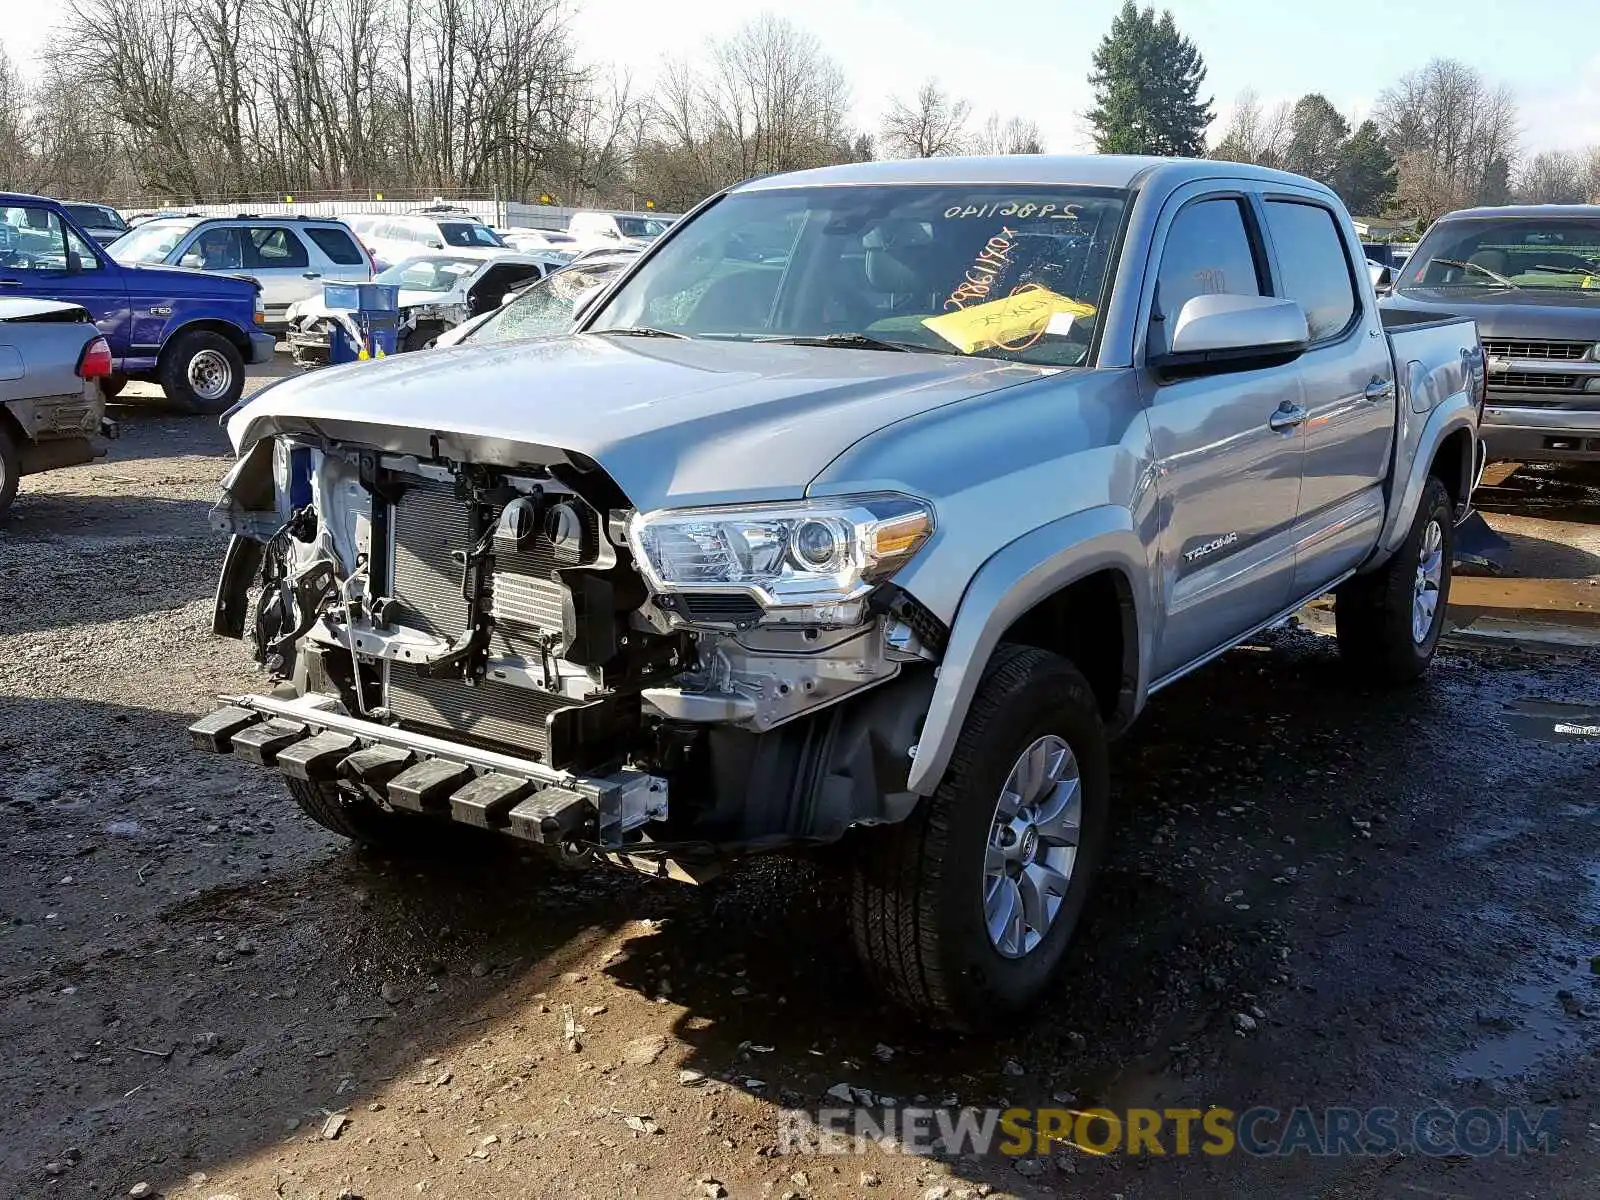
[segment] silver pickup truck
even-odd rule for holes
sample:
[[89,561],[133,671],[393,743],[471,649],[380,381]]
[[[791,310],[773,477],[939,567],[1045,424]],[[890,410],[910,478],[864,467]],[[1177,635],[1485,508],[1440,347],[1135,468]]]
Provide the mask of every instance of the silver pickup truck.
[[0,297],[0,515],[6,512],[14,500],[21,476],[84,463],[105,455],[116,426],[105,417],[105,400],[100,381],[110,374],[112,363],[110,346],[97,329],[88,310],[77,304],[28,298]]
[[1039,997],[1062,958],[1101,855],[1108,822],[1107,745],[1164,686],[1334,588],[1340,649],[1365,680],[1414,680],[1434,656],[1450,584],[1452,528],[1470,509],[1486,374],[1470,320],[1423,321],[1385,330],[1350,220],[1331,191],[1304,178],[1231,163],[1109,157],[950,159],[853,165],[747,182],[707,201],[583,307],[579,334],[440,350],[275,383],[227,423],[239,453],[214,520],[233,535],[217,593],[215,630],[251,641],[274,681],[195,723],[198,744],[279,771],[308,815],[358,842],[424,840],[446,820],[501,831],[568,863],[606,862],[695,879],[742,855],[812,849],[850,875],[855,946],[888,992],[934,1021],[969,1028],[1000,1019]]

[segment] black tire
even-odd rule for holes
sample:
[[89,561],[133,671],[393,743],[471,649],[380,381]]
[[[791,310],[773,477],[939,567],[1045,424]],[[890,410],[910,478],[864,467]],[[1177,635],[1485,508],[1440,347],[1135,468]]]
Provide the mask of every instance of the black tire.
[[328,830],[363,846],[393,850],[417,850],[440,835],[441,823],[426,817],[387,811],[365,797],[346,791],[334,783],[314,783],[286,778],[286,783],[297,804],[305,814]]
[[112,401],[121,394],[129,381],[125,375],[114,374],[101,378],[100,383],[102,393],[106,401]]
[[[852,858],[851,921],[854,944],[867,972],[887,994],[931,1023],[955,1030],[978,1030],[1016,1015],[1040,998],[1062,962],[1086,900],[1103,848],[1108,818],[1107,742],[1093,691],[1074,666],[1058,656],[1031,647],[1002,646],[988,664],[940,787],[902,824],[862,832]],[[1047,734],[1064,739],[1077,761],[1082,801],[1078,852],[1057,915],[1038,944],[1020,957],[1004,957],[989,936],[984,913],[984,864],[1001,790],[1022,752]]]
[[20,452],[14,437],[4,424],[0,422],[0,516],[4,515],[10,508],[17,492],[20,479]]
[[397,349],[403,353],[413,352],[430,348],[432,344],[445,329],[440,324],[431,322],[417,325],[402,336]]
[[[1376,571],[1352,579],[1337,590],[1335,609],[1337,640],[1342,657],[1363,678],[1391,684],[1410,683],[1422,675],[1432,661],[1442,632],[1452,575],[1453,505],[1449,492],[1437,477],[1428,477],[1413,523],[1403,544],[1389,560]],[[1420,639],[1415,635],[1413,621],[1419,572],[1430,526],[1437,527],[1440,561],[1436,598],[1431,620]]]
[[[208,415],[220,414],[233,406],[241,398],[245,380],[245,364],[239,349],[223,335],[207,330],[197,330],[181,334],[170,342],[163,352],[157,370],[158,381],[169,399],[187,412]],[[190,374],[192,366],[199,378],[210,376],[218,380],[215,389],[197,389]]]

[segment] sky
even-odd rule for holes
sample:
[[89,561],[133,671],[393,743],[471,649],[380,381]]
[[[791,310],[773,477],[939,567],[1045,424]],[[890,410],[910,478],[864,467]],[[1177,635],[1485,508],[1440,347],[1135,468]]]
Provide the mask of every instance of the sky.
[[[1204,92],[1214,98],[1218,133],[1240,91],[1253,88],[1266,106],[1319,90],[1354,123],[1369,112],[1379,93],[1397,78],[1435,56],[1457,58],[1511,87],[1520,105],[1523,150],[1576,149],[1600,142],[1600,6],[1595,0],[1380,0],[1167,0],[1180,29],[1196,43],[1209,69]],[[669,5],[653,0],[573,0],[572,33],[585,60],[619,66],[646,88],[666,55],[690,56],[764,7],[813,32],[851,79],[856,124],[871,132],[892,96],[909,97],[929,75],[971,102],[977,121],[991,112],[1031,117],[1040,124],[1048,150],[1062,153],[1092,149],[1085,114],[1093,105],[1087,80],[1092,52],[1122,0],[1026,0],[975,5],[972,0],[729,0],[697,0]],[[25,69],[36,58],[63,10],[62,0],[0,0],[0,45]]]

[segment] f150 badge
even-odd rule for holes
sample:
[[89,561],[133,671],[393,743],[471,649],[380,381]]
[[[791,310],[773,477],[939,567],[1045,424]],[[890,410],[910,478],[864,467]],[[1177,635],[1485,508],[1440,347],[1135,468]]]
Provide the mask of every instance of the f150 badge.
[[1221,548],[1234,543],[1238,540],[1238,532],[1230,532],[1219,536],[1193,549],[1184,552],[1183,556],[1187,562],[1191,563],[1216,551]]

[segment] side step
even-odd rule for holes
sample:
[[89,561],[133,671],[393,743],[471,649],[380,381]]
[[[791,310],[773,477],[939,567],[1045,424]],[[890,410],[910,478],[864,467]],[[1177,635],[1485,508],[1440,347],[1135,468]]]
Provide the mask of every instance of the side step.
[[[443,817],[546,846],[601,842],[606,849],[635,827],[666,816],[666,783],[634,769],[603,777],[585,777],[554,771],[535,761],[456,744],[348,715],[321,696],[290,700],[264,696],[242,696],[188,727],[197,746],[213,753],[230,754],[303,782],[347,780],[375,793],[395,809]],[[654,803],[648,809],[630,800],[648,793]]]

